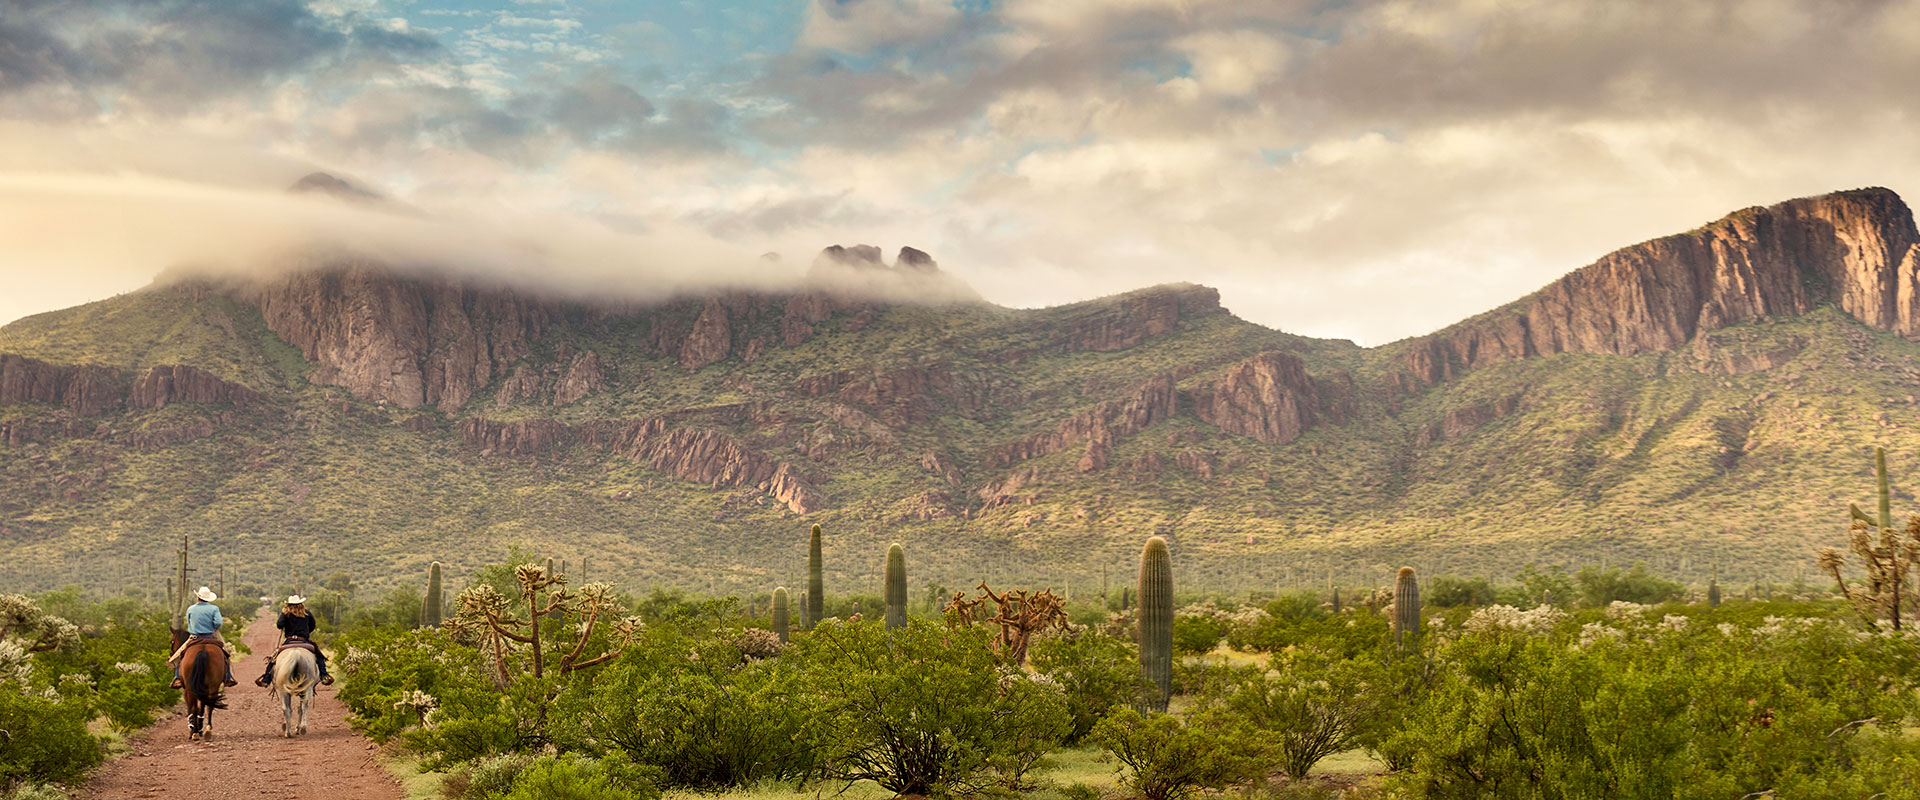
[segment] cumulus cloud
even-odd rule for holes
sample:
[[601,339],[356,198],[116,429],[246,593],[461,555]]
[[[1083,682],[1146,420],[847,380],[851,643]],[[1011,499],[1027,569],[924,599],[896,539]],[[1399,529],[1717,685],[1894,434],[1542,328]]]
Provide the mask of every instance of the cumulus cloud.
[[[1236,313],[1277,328],[1375,343],[1424,332],[1510,300],[1616,247],[1693,226],[1740,207],[1866,184],[1920,192],[1920,152],[1909,146],[1920,108],[1920,0],[1624,2],[1521,0],[1010,0],[990,4],[916,0],[814,0],[779,53],[746,53],[710,73],[672,75],[630,68],[661,53],[661,39],[693,34],[650,19],[594,27],[565,4],[462,17],[369,0],[312,5],[272,0],[240,9],[189,0],[79,4],[24,0],[0,17],[0,114],[43,135],[26,149],[0,147],[0,175],[120,172],[210,187],[277,187],[313,167],[361,175],[444,218],[512,231],[520,217],[612,247],[631,246],[700,264],[773,249],[794,258],[830,243],[879,242],[924,248],[996,303],[1047,305],[1181,279],[1216,285]],[[121,253],[128,272],[163,267],[161,254]],[[425,32],[455,18],[469,27]],[[592,257],[625,264],[612,248]]]

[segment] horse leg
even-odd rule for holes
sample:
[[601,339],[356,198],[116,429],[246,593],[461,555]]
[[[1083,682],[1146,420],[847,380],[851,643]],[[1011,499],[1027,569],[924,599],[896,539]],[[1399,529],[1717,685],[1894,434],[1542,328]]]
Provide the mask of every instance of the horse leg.
[[293,736],[293,693],[282,690],[280,696],[283,713],[283,736],[289,738]]
[[202,723],[201,716],[201,710],[197,702],[190,698],[188,704],[188,712],[189,735],[190,741],[197,741],[200,737]]
[[299,731],[303,734],[307,733],[308,729],[308,716],[313,700],[316,684],[310,684],[303,695],[303,701],[301,706]]

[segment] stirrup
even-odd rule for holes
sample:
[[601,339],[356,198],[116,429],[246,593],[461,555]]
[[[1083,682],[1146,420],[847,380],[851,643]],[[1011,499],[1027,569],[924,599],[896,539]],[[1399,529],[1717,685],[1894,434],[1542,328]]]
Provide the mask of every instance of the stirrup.
[[271,682],[270,677],[264,675],[256,679],[255,685],[264,688],[270,686]]
[[170,688],[177,689],[183,689],[184,687],[182,679],[178,677],[175,677],[170,684]]
[[326,675],[321,677],[321,684],[331,686],[334,682],[334,677],[330,675]]

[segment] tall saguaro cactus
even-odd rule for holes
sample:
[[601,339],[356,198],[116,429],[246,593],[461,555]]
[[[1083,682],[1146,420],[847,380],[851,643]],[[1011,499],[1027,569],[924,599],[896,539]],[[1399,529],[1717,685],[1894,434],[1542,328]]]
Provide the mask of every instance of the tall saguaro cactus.
[[173,604],[170,609],[172,628],[176,630],[185,628],[185,611],[188,604],[186,599],[191,591],[187,588],[188,576],[188,538],[183,536],[181,545],[177,552],[177,577],[173,584],[175,589],[171,594]]
[[779,587],[774,590],[772,598],[771,625],[773,631],[783,643],[788,642],[790,637],[788,592],[785,587]]
[[430,564],[426,590],[423,599],[420,627],[439,628],[443,621],[443,601],[442,570],[440,562],[435,561]]
[[1394,610],[1393,624],[1396,646],[1403,652],[1410,650],[1415,644],[1420,631],[1421,609],[1418,585],[1414,568],[1407,566],[1399,569],[1393,592]]
[[808,609],[809,605],[809,594],[806,592],[801,592],[798,598],[797,606],[799,613],[799,628],[802,630],[811,630],[812,624]]
[[1896,632],[1910,626],[1903,620],[1920,601],[1920,594],[1914,591],[1913,569],[1920,561],[1920,517],[1910,517],[1905,529],[1895,529],[1891,509],[1891,495],[1884,448],[1875,448],[1879,514],[1877,520],[1850,503],[1849,510],[1852,521],[1849,536],[1852,551],[1861,561],[1866,574],[1862,582],[1854,584],[1843,575],[1846,559],[1840,550],[1829,548],[1819,555],[1819,565],[1836,583],[1843,596],[1870,625],[1884,617]]
[[811,529],[808,564],[807,627],[810,630],[820,622],[824,612],[824,593],[822,534],[821,526],[815,523]]
[[907,623],[906,601],[907,603],[906,567],[903,546],[898,543],[893,543],[887,552],[884,575],[885,624],[888,629],[903,628]]
[[1137,628],[1139,655],[1143,676],[1150,685],[1150,694],[1143,705],[1151,711],[1165,712],[1170,698],[1172,669],[1173,583],[1170,552],[1164,538],[1155,535],[1146,542],[1140,557],[1138,583],[1139,610]]
[[1717,607],[1721,604],[1722,598],[1722,594],[1720,588],[1717,583],[1717,576],[1710,579],[1710,583],[1707,592],[1707,599],[1709,607]]

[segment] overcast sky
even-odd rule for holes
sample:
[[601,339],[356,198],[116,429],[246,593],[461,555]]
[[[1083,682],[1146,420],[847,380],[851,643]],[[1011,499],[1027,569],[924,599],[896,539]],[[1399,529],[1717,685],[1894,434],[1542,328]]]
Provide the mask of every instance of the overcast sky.
[[[1920,194],[1920,2],[1675,0],[1332,2],[1173,0],[520,1],[298,0],[0,0],[0,322],[133,289],[182,259],[245,268],[287,237],[414,242],[410,255],[589,285],[679,287],[752,269],[799,270],[826,244],[915,245],[996,303],[1040,307],[1176,280],[1213,284],[1236,314],[1278,329],[1376,344],[1431,330],[1515,298],[1617,247],[1695,226],[1738,208],[1869,184]],[[278,197],[286,183],[319,168],[391,194],[441,226],[422,233]]]

